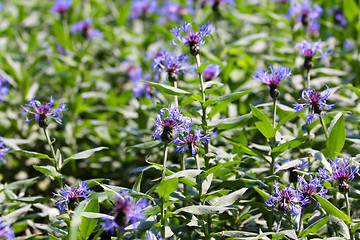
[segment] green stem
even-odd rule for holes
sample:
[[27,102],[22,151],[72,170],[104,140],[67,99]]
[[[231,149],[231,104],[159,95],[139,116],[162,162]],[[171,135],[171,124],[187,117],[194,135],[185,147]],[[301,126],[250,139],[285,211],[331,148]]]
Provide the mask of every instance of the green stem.
[[273,175],[275,170],[275,160],[276,158],[272,156],[271,157],[272,159],[270,169],[270,174]]
[[117,238],[118,240],[122,240],[123,238],[122,239],[123,233],[124,232],[120,229],[117,229]]
[[[178,97],[176,94],[174,97],[175,105],[175,107],[178,108],[179,106],[178,101]],[[173,83],[175,89],[177,89],[177,81],[176,79]]]
[[327,128],[323,119],[323,117],[320,117],[321,122],[325,135],[327,141],[329,137],[328,133]]
[[165,238],[165,199],[163,198],[161,198],[161,229],[160,227],[161,237],[164,238]]
[[58,162],[56,156],[55,151],[54,149],[48,133],[47,128],[43,128],[44,133],[46,137],[47,141],[50,146],[51,150],[54,160],[55,169],[58,171],[59,171],[58,166]]
[[310,89],[310,78],[311,76],[310,71],[312,70],[308,69],[307,70],[307,89]]
[[282,217],[283,217],[283,211],[279,217],[279,219],[278,224],[276,229],[276,233],[278,233],[280,229]]
[[104,231],[104,230],[105,229],[101,228],[94,237],[93,240],[97,240]]
[[195,154],[194,159],[195,157],[197,169],[200,170],[200,162],[198,154]]
[[163,168],[162,178],[164,181],[166,174],[167,158],[168,152],[168,145],[165,141],[164,146],[164,153]]
[[[346,204],[347,212],[348,217],[351,219],[350,204],[349,200],[348,193],[344,193],[345,200]],[[348,224],[348,226],[350,234],[350,239],[353,240],[354,240],[354,235],[351,230],[351,224]]]
[[276,123],[276,118],[277,104],[277,98],[274,98],[274,102],[273,100],[274,104],[273,102],[274,106],[273,121],[273,126],[275,129]]
[[303,225],[303,221],[304,213],[305,212],[301,211],[299,225],[298,231],[298,235],[301,233]]
[[[185,155],[181,155],[181,167],[184,172],[186,169],[186,164],[184,156]],[[188,184],[184,183],[183,182],[184,194],[187,198],[188,192],[188,190],[187,185]],[[186,199],[184,202],[184,206],[188,206],[188,202]]]

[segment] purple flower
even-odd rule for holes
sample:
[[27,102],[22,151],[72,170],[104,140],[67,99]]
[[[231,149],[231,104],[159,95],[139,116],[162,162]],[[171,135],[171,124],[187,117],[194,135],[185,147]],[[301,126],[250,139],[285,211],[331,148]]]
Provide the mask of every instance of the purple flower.
[[3,157],[6,156],[6,152],[12,149],[8,147],[3,146],[5,145],[5,144],[1,138],[0,139],[0,161],[3,163],[5,163],[5,161]]
[[307,29],[306,31],[310,34],[314,35],[318,35],[320,31],[320,25],[318,21],[314,20]]
[[57,193],[53,193],[53,197],[59,197],[61,198],[55,205],[60,209],[58,210],[63,211],[67,209],[71,210],[74,210],[79,203],[79,199],[80,197],[84,198],[88,200],[88,199],[93,192],[93,191],[89,190],[89,188],[87,185],[87,183],[79,181],[79,185],[78,188],[70,189],[72,188],[65,184],[64,188],[59,189]]
[[319,169],[319,173],[322,178],[332,180],[337,182],[338,183],[338,187],[340,192],[345,193],[349,192],[350,188],[349,182],[350,182],[355,178],[355,174],[359,174],[359,168],[358,164],[353,161],[351,157],[347,158],[344,156],[341,162],[341,158],[336,158],[332,160],[331,161],[332,174],[327,174],[325,168],[321,169]]
[[305,179],[304,176],[298,176],[299,187],[298,185],[297,190],[301,195],[301,206],[305,206],[311,202],[311,199],[315,200],[317,204],[318,207],[319,203],[313,196],[315,194],[324,197],[327,192],[327,191],[322,185],[322,180],[321,180],[316,177],[313,178],[310,174],[310,180],[308,183]]
[[301,210],[302,209],[300,205],[301,201],[301,196],[298,192],[294,190],[289,187],[287,187],[284,189],[280,190],[279,188],[279,184],[275,181],[274,182],[274,194],[269,196],[268,200],[264,202],[266,205],[270,207],[274,207],[280,211],[286,214],[288,212],[289,212],[293,215],[300,214]]
[[321,7],[319,5],[315,4],[314,3],[313,8],[312,10],[308,0],[303,0],[302,3],[295,2],[291,2],[291,5],[290,5],[288,14],[291,18],[295,16],[299,16],[298,17],[295,22],[301,22],[305,27],[309,25],[309,21],[310,22],[320,17],[323,11]]
[[266,85],[273,89],[277,87],[283,80],[287,80],[291,75],[291,70],[289,70],[289,67],[278,66],[280,67],[276,68],[275,66],[269,66],[271,73],[267,71],[265,72],[261,69],[260,68],[255,71],[255,75],[251,76],[261,81]]
[[8,224],[6,224],[4,219],[0,217],[0,239],[5,239],[10,240],[15,238],[14,231],[14,229]]
[[81,34],[83,37],[88,38],[91,40],[98,36],[101,36],[102,34],[98,29],[94,29],[93,27],[92,20],[88,18],[89,19],[82,20],[74,24],[71,29],[72,34],[76,35],[77,34]]
[[169,80],[172,81],[177,80],[177,77],[179,73],[183,73],[184,75],[184,70],[188,69],[192,69],[191,68],[186,62],[188,58],[185,54],[174,55],[174,54],[168,52],[164,52],[161,56],[155,58],[154,60],[153,67],[155,71],[159,73],[163,72],[167,72]]
[[176,151],[183,152],[187,149],[192,156],[193,156],[199,153],[200,151],[198,145],[202,142],[207,142],[211,140],[210,134],[204,136],[202,130],[198,129],[197,128],[193,130],[193,133],[191,133],[191,127],[189,127],[187,131],[188,132],[181,132],[179,136],[179,137],[174,140],[174,144],[176,145]]
[[[173,39],[170,45],[175,46],[189,46],[190,48],[190,52],[193,56],[194,55],[198,54],[200,49],[198,48],[200,47],[205,43],[204,38],[206,37],[210,37],[210,33],[214,28],[213,26],[209,26],[209,23],[205,24],[201,24],[200,27],[199,32],[191,32],[190,29],[192,27],[192,23],[190,23],[184,22],[183,26],[180,28],[175,27],[171,32],[175,35],[176,39]],[[185,34],[185,36],[182,36],[183,31]]]
[[57,43],[56,46],[56,51],[61,55],[66,55],[66,51],[62,45]]
[[[132,88],[133,93],[134,93],[136,98],[140,98],[141,96],[145,96],[149,99],[151,99],[151,94],[152,86],[144,82],[137,80],[138,81],[134,81],[135,85],[136,86]],[[147,75],[145,76],[144,77],[147,82],[150,78],[150,75]]]
[[318,58],[325,59],[327,55],[332,54],[328,52],[330,50],[328,50],[324,52],[322,48],[321,41],[321,39],[320,38],[317,42],[313,43],[312,42],[311,40],[307,41],[308,40],[304,40],[300,43],[295,43],[295,47],[293,48],[299,48],[300,52],[300,54],[304,56],[306,59],[310,59],[314,58],[316,59]]
[[53,12],[57,12],[58,13],[63,14],[68,11],[71,6],[72,6],[73,2],[70,0],[57,0],[54,2],[54,6],[51,11]]
[[347,23],[347,19],[346,19],[342,9],[334,8],[333,11],[335,21],[339,23],[340,25],[345,26]]
[[138,66],[137,66],[130,61],[128,60],[122,62],[122,65],[125,67],[127,74],[129,77],[131,81],[138,82],[142,77],[142,68]]
[[[165,108],[161,109],[159,114],[155,116],[155,129],[156,127],[154,134],[152,135],[154,138],[158,138],[160,141],[165,142],[171,142],[171,141],[173,137],[173,132],[176,131],[180,133],[183,132],[188,131],[189,126],[190,122],[190,118],[184,117],[180,110],[176,108],[172,110],[170,104],[169,108]],[[167,112],[168,114],[165,113]]]
[[3,96],[8,94],[9,90],[9,84],[6,78],[5,78],[1,76],[0,77],[0,101],[3,101]]
[[156,8],[157,4],[157,2],[152,0],[134,0],[132,3],[131,9],[130,12],[130,18],[134,19],[135,18],[141,17],[145,17],[150,13],[154,12]]
[[311,113],[307,115],[306,114],[307,123],[312,122],[314,117],[315,116],[322,117],[327,114],[327,111],[331,109],[337,103],[333,104],[326,104],[326,102],[330,96],[329,86],[325,86],[327,87],[326,93],[325,91],[324,97],[314,89],[304,90],[302,92],[302,96],[299,100],[303,100],[306,102],[301,104],[298,103],[294,104],[296,112],[303,111],[306,107],[310,107]]
[[[55,109],[51,109],[52,106],[54,102],[52,95],[50,98],[50,102],[45,102],[41,104],[37,99],[36,101],[34,96],[32,100],[31,100],[29,104],[25,104],[25,106],[30,107],[31,107],[35,110],[31,111],[27,109],[27,108],[22,105],[20,106],[22,107],[24,111],[20,112],[24,115],[26,119],[23,121],[28,123],[29,122],[35,119],[39,124],[40,127],[45,128],[49,125],[49,121],[48,118],[51,118],[61,125],[62,123],[61,116],[62,118],[63,111],[65,111],[69,109],[65,109],[66,105],[67,104],[61,103],[59,107]],[[35,115],[35,118],[29,119],[27,115],[27,113]]]
[[113,218],[105,217],[101,218],[106,222],[100,224],[106,232],[111,231],[113,234],[116,229],[124,230],[124,229],[131,221],[136,229],[139,224],[139,220],[144,219],[143,214],[144,209],[147,205],[147,199],[141,199],[136,205],[134,198],[128,194],[118,193],[116,196],[117,198],[114,204],[114,208],[109,214],[113,216]]
[[205,80],[205,81],[209,81],[217,77],[221,71],[220,68],[220,66],[216,64],[209,64],[204,70],[202,73],[202,75]]
[[162,16],[161,20],[160,18],[160,23],[163,24],[169,21],[175,22],[179,23],[183,21],[182,16],[188,14],[195,14],[195,10],[190,7],[188,9],[187,7],[176,4],[170,1],[168,1],[163,7],[160,12]]
[[353,49],[355,45],[355,42],[352,40],[348,39],[347,38],[344,42],[343,46],[345,51],[349,51]]

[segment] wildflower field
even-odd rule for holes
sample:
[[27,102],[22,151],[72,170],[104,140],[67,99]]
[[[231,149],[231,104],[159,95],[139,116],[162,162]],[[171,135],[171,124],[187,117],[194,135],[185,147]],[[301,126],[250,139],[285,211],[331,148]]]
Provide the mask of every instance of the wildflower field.
[[360,0],[354,0],[46,0],[2,0],[0,7],[0,239],[58,240],[117,239],[177,240],[200,239],[360,239],[360,175],[359,171],[360,129],[360,54]]

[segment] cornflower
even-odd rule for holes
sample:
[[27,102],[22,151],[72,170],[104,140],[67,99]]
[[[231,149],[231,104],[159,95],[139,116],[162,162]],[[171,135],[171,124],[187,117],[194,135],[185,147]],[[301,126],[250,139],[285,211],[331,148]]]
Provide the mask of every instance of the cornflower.
[[153,67],[155,71],[159,73],[164,72],[166,72],[170,81],[173,82],[178,80],[178,74],[180,73],[184,74],[184,70],[192,68],[186,62],[188,58],[185,54],[174,55],[174,54],[168,52],[164,52],[161,56],[156,57],[154,60]]
[[10,225],[5,223],[5,219],[4,219],[0,217],[0,239],[5,239],[10,240],[15,238],[14,231],[14,230]]
[[51,11],[54,12],[58,13],[63,16],[69,9],[72,5],[74,3],[70,0],[57,0],[54,2],[54,6]]
[[301,104],[299,103],[294,104],[294,106],[295,112],[304,111],[305,108],[308,107],[310,108],[311,112],[310,114],[306,115],[307,122],[306,123],[312,122],[314,117],[315,116],[322,117],[328,113],[327,111],[331,109],[337,103],[333,104],[327,104],[326,102],[330,96],[329,86],[325,86],[327,87],[326,93],[325,91],[324,97],[314,89],[304,90],[302,92],[302,96],[297,100],[303,100],[306,102]]
[[[175,27],[175,28],[170,31],[175,35],[176,39],[173,39],[170,45],[175,46],[189,46],[190,48],[190,53],[194,56],[196,56],[200,51],[200,47],[205,43],[204,38],[206,37],[210,37],[210,33],[214,28],[213,26],[209,26],[209,23],[205,24],[201,24],[198,32],[192,32],[191,33],[190,28],[192,28],[192,23],[190,23],[184,22],[183,26],[180,28]],[[182,32],[184,32],[186,36],[182,36]]]
[[335,21],[341,25],[341,26],[345,26],[347,23],[348,22],[344,14],[343,10],[338,8],[334,8],[333,11]]
[[91,19],[87,18],[88,19],[82,20],[74,24],[71,29],[72,34],[77,35],[75,34],[80,34],[85,38],[89,38],[91,42],[95,37],[100,36],[101,36],[102,33],[98,29],[94,29]]
[[[171,111],[171,106],[170,104],[169,108],[165,108],[161,109],[159,114],[155,116],[155,122],[154,120],[156,130],[152,136],[159,139],[160,141],[165,142],[171,142],[173,138],[173,132],[176,131],[180,133],[188,130],[190,122],[190,118],[184,117],[180,110],[176,108],[172,110]],[[168,112],[167,117],[165,116],[167,111]]]
[[308,40],[310,41],[304,40],[300,43],[295,43],[294,49],[295,47],[295,49],[299,48],[300,52],[300,54],[304,56],[305,57],[304,66],[307,69],[312,69],[314,65],[312,61],[313,58],[316,59],[320,58],[326,60],[326,56],[330,54],[329,50],[323,51],[321,43],[321,39],[318,40],[318,41],[314,43],[313,44],[311,40]]
[[[67,104],[61,103],[59,107],[55,109],[51,109],[52,106],[54,102],[52,95],[50,98],[50,102],[47,102],[41,103],[33,97],[29,104],[24,104],[26,105],[24,106],[31,107],[35,110],[31,111],[27,109],[27,108],[22,105],[20,106],[22,107],[24,111],[20,112],[24,115],[26,119],[22,121],[27,123],[30,122],[35,119],[38,123],[41,128],[47,128],[50,123],[48,118],[50,118],[54,120],[61,125],[62,123],[61,116],[62,118],[63,111],[69,110],[65,108]],[[27,113],[32,114],[36,117],[31,119],[28,118]]]
[[[132,90],[136,98],[138,98],[142,96],[146,96],[149,99],[151,99],[151,94],[152,86],[144,82],[139,82],[141,81],[137,80],[133,82],[135,83],[135,87],[132,88]],[[147,75],[143,77],[145,80],[149,80],[150,79],[150,75]]]
[[195,14],[195,10],[190,7],[188,8],[184,6],[177,4],[174,3],[170,1],[167,1],[163,7],[160,12],[162,16],[162,17],[159,22],[163,24],[169,21],[175,22],[179,23],[182,22],[182,16],[188,14]]
[[291,17],[298,16],[298,17],[295,22],[301,22],[304,27],[308,26],[310,22],[316,19],[322,15],[323,10],[319,5],[315,4],[314,3],[313,8],[312,10],[308,0],[303,0],[302,3],[295,2],[291,2],[291,4],[289,8],[288,15]]
[[73,189],[67,185],[60,189],[55,193],[53,193],[53,197],[60,197],[61,199],[55,205],[60,209],[58,210],[63,211],[68,208],[70,210],[74,210],[79,203],[79,198],[81,197],[87,199],[90,197],[93,192],[93,191],[89,189],[86,182],[83,182],[79,181],[78,188]]
[[124,193],[117,193],[117,198],[114,204],[114,208],[109,214],[113,216],[113,218],[105,217],[101,218],[106,221],[100,224],[106,232],[111,231],[113,234],[116,229],[124,230],[124,229],[131,221],[135,229],[139,226],[139,220],[144,219],[143,215],[144,209],[147,205],[147,199],[142,199],[137,203],[135,205],[135,201],[133,197]]
[[6,78],[5,78],[1,76],[0,77],[0,101],[3,101],[3,96],[8,94],[9,90],[9,84]]
[[207,142],[211,140],[210,134],[204,136],[202,130],[197,128],[193,130],[193,133],[191,133],[191,127],[189,127],[187,132],[181,132],[179,136],[179,137],[174,140],[174,144],[176,145],[176,151],[183,152],[187,149],[192,156],[193,156],[199,153],[200,151],[198,145],[202,142]]
[[3,145],[5,144],[1,138],[0,139],[0,161],[3,163],[5,163],[5,161],[3,157],[6,156],[6,152],[12,149]]
[[150,13],[154,12],[156,8],[157,4],[157,2],[152,0],[134,0],[132,3],[131,9],[130,12],[130,18],[134,19],[135,18],[141,17],[145,17]]
[[205,81],[209,81],[217,77],[221,71],[220,68],[220,66],[216,64],[209,64],[204,70],[202,73],[202,75]]
[[268,200],[264,202],[266,205],[270,207],[274,207],[280,211],[285,214],[289,212],[292,214],[290,215],[295,215],[301,213],[301,209],[302,209],[300,205],[302,201],[301,202],[301,197],[299,193],[289,187],[287,187],[284,189],[280,190],[279,188],[279,184],[278,184],[275,179],[274,184],[274,194],[269,196]]
[[344,156],[341,162],[341,158],[334,158],[331,162],[332,173],[331,174],[327,174],[325,168],[319,169],[319,173],[322,178],[332,180],[338,183],[338,187],[340,192],[345,194],[349,192],[350,188],[350,187],[349,183],[354,179],[356,174],[359,175],[359,168],[358,164],[353,161],[351,157],[347,158]]
[[298,185],[297,190],[301,195],[301,206],[305,206],[311,203],[311,199],[315,200],[317,204],[316,208],[317,207],[318,207],[320,203],[312,196],[315,194],[324,197],[327,192],[327,190],[323,187],[322,182],[323,181],[319,179],[310,175],[310,180],[308,183],[305,179],[304,176],[298,176],[298,180],[299,186]]
[[273,99],[277,98],[279,95],[279,91],[277,87],[281,82],[288,79],[291,75],[291,70],[289,70],[289,67],[278,66],[280,67],[276,68],[275,66],[269,66],[271,73],[267,72],[269,71],[264,72],[263,70],[259,68],[260,69],[255,70],[255,75],[251,76],[261,81],[266,85],[270,86],[270,94]]

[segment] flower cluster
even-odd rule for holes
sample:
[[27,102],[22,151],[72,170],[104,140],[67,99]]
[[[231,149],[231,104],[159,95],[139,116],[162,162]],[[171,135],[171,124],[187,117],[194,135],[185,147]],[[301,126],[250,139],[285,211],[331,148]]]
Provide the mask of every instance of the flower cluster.
[[15,238],[14,231],[14,229],[8,224],[6,224],[4,219],[0,217],[0,239],[5,239],[10,240]]
[[3,96],[8,94],[9,90],[9,84],[6,78],[5,78],[1,76],[0,77],[0,101],[3,101]]
[[324,59],[326,62],[326,56],[330,54],[329,50],[323,51],[321,43],[321,39],[318,40],[318,41],[314,43],[312,43],[311,39],[310,41],[304,40],[300,43],[295,43],[294,49],[295,47],[295,49],[299,48],[300,54],[304,56],[305,58],[304,65],[305,69],[310,69],[314,66],[312,60],[313,58],[317,59],[318,58]]
[[331,109],[337,103],[333,104],[327,104],[326,102],[330,96],[329,86],[325,86],[327,87],[326,93],[325,91],[324,97],[314,89],[304,90],[302,91],[302,95],[300,99],[297,100],[303,100],[306,102],[299,104],[301,103],[298,103],[294,104],[296,112],[303,111],[306,107],[310,107],[311,113],[307,115],[306,114],[307,123],[312,122],[314,117],[315,116],[322,117],[327,114],[327,111]]
[[319,202],[312,196],[315,194],[324,197],[327,192],[327,190],[323,187],[322,182],[323,181],[319,179],[310,175],[310,180],[308,183],[305,179],[304,176],[299,176],[298,179],[299,186],[298,186],[297,190],[301,195],[301,206],[305,206],[309,204],[310,204],[312,198],[317,204],[317,206],[319,206]]
[[188,58],[185,54],[174,55],[174,54],[168,52],[164,52],[161,56],[156,57],[154,60],[153,66],[155,71],[159,73],[164,72],[168,73],[168,78],[171,82],[176,81],[177,81],[179,72],[180,73],[184,73],[184,70],[188,69],[192,69],[191,68],[186,62]]
[[260,68],[255,71],[255,75],[251,76],[261,81],[270,87],[270,94],[272,98],[277,98],[279,95],[279,91],[277,90],[277,86],[283,81],[288,79],[291,75],[291,70],[289,70],[289,67],[278,66],[280,67],[276,68],[275,66],[269,66],[271,73],[267,71],[265,72],[261,69]]
[[123,230],[131,221],[136,229],[139,224],[139,220],[144,219],[143,214],[144,209],[147,205],[147,199],[142,199],[137,203],[135,205],[135,201],[133,197],[129,195],[121,193],[118,193],[116,196],[117,198],[114,204],[114,209],[110,213],[114,218],[105,217],[101,218],[106,221],[100,224],[105,231],[111,231],[113,234],[116,229]]
[[[205,43],[204,38],[206,37],[210,37],[210,34],[214,27],[209,25],[209,23],[205,24],[201,24],[198,32],[194,32],[190,31],[190,28],[192,28],[192,23],[190,23],[184,22],[183,26],[180,28],[175,27],[175,28],[170,31],[175,35],[176,39],[177,40],[173,39],[170,45],[175,46],[189,46],[190,48],[190,53],[195,56],[199,53],[200,49],[201,46]],[[185,34],[185,36],[182,35],[183,31]]]
[[354,179],[356,174],[359,175],[359,168],[358,164],[353,161],[351,157],[347,158],[344,156],[341,162],[341,158],[336,158],[332,160],[331,159],[331,164],[332,172],[329,176],[326,171],[325,168],[319,170],[319,173],[322,178],[332,180],[338,183],[338,187],[340,192],[345,193],[349,192],[350,188],[349,182],[350,182]]
[[288,14],[291,18],[297,16],[296,22],[300,22],[302,23],[304,27],[306,27],[311,23],[318,20],[315,20],[322,15],[323,10],[319,5],[315,4],[313,6],[313,10],[311,7],[309,0],[303,0],[302,3],[296,2],[291,2],[291,3]]
[[91,19],[87,18],[88,19],[82,20],[74,24],[71,29],[72,34],[81,34],[83,37],[88,38],[91,40],[98,36],[101,36],[102,34],[99,29],[94,29]]
[[[51,109],[52,106],[54,102],[52,95],[50,98],[50,102],[45,102],[41,104],[37,99],[36,101],[34,96],[32,100],[31,100],[29,104],[25,104],[25,106],[34,108],[33,109],[33,111],[29,110],[25,107],[21,105],[24,111],[20,112],[24,114],[25,118],[24,122],[29,122],[35,119],[38,123],[41,128],[47,128],[49,124],[50,123],[48,118],[50,118],[54,120],[61,125],[62,123],[61,116],[62,118],[63,111],[66,111],[66,104],[62,103],[61,103],[59,107],[55,109]],[[27,115],[27,113],[32,114],[36,117],[35,118],[29,119]]]
[[187,149],[192,156],[193,156],[199,153],[198,143],[199,145],[201,141],[202,142],[205,142],[210,141],[211,138],[210,135],[203,135],[203,131],[197,128],[193,130],[193,133],[191,133],[191,128],[190,126],[186,132],[181,132],[179,136],[179,137],[174,140],[174,144],[176,145],[176,151],[183,152]]
[[[173,138],[173,132],[176,131],[180,133],[185,132],[187,132],[190,124],[191,123],[189,118],[183,116],[183,115],[180,110],[176,108],[172,110],[170,104],[169,108],[165,108],[161,109],[159,114],[155,116],[155,126],[156,130],[152,136],[159,139],[160,141],[165,142],[171,142]],[[166,112],[168,112],[167,118],[166,116]]]
[[202,75],[205,81],[209,81],[217,77],[221,71],[220,68],[220,66],[216,64],[209,64],[204,70],[202,73]]
[[0,139],[0,161],[3,163],[5,163],[5,161],[3,157],[5,156],[7,151],[12,150],[8,147],[3,146],[5,145],[5,144],[1,138]]
[[51,11],[54,12],[58,13],[62,15],[66,13],[64,12],[67,12],[72,5],[73,4],[72,0],[57,0],[54,2],[54,6]]
[[87,183],[79,181],[78,188],[76,188],[72,189],[72,188],[65,184],[64,188],[59,189],[57,193],[53,193],[53,197],[60,197],[61,199],[55,205],[60,209],[58,210],[63,211],[67,209],[67,206],[69,210],[74,210],[78,204],[79,202],[79,197],[83,198],[88,199],[91,195],[94,192],[88,189],[90,188],[87,186]]
[[289,187],[287,187],[284,189],[280,190],[279,188],[279,184],[275,181],[274,182],[274,194],[269,196],[268,200],[264,203],[270,207],[274,207],[285,214],[289,212],[293,215],[299,214],[300,213],[302,208],[301,207],[302,202],[301,198],[301,194],[294,190]]
[[157,2],[152,0],[134,0],[132,3],[131,9],[130,12],[130,18],[134,19],[140,17],[145,17],[150,13],[154,12],[156,8],[157,4]]

